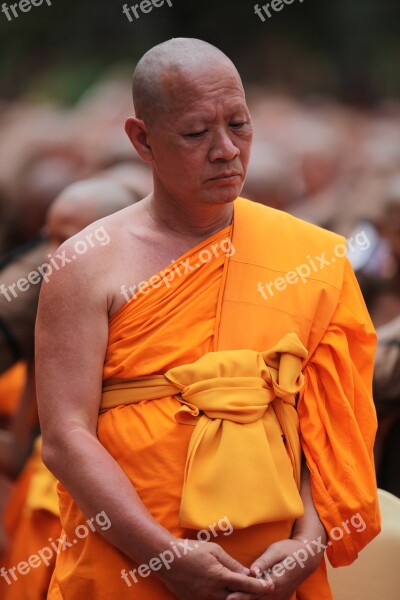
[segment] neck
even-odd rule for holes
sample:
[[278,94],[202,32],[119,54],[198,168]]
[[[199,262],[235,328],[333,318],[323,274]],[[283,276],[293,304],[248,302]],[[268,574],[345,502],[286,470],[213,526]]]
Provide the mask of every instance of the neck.
[[232,222],[233,212],[233,203],[229,202],[224,204],[202,204],[195,206],[188,203],[181,203],[170,197],[167,199],[159,196],[154,192],[146,198],[150,216],[157,228],[164,231],[173,232],[183,237],[200,238],[198,239],[206,238],[226,227]]

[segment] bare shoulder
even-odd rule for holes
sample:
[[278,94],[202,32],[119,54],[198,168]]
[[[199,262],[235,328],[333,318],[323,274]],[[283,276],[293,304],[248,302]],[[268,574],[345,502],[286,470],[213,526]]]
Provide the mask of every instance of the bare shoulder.
[[48,255],[41,295],[41,301],[52,304],[57,298],[59,307],[68,299],[77,307],[82,304],[86,306],[99,307],[108,312],[113,302],[115,294],[115,274],[120,268],[121,263],[125,262],[126,247],[131,244],[135,234],[131,222],[140,222],[141,211],[135,204],[113,214],[94,222],[62,244],[52,255]]

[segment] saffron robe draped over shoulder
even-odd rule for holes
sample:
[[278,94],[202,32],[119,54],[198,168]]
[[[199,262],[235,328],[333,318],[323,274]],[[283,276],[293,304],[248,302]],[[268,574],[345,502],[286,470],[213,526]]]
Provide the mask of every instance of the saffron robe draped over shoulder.
[[[134,299],[110,318],[108,348],[104,368],[104,389],[113,391],[113,405],[99,415],[98,438],[120,465],[155,519],[178,537],[195,539],[199,529],[245,565],[250,565],[272,542],[289,537],[295,520],[302,514],[296,469],[300,459],[300,445],[290,440],[297,431],[310,471],[314,503],[331,540],[327,553],[333,565],[352,563],[360,549],[378,533],[380,524],[372,451],[376,420],[371,394],[371,381],[375,335],[355,280],[343,252],[344,239],[276,210],[238,198],[234,204],[233,232],[227,227],[180,257],[194,268]],[[227,353],[250,351],[265,361],[259,366],[264,386],[282,387],[283,357],[296,353],[291,346],[279,346],[289,333],[305,350],[298,353],[303,379],[296,389],[282,390],[287,400],[286,417],[280,414],[277,388],[257,420],[243,425],[244,435],[262,420],[272,464],[282,464],[282,483],[269,478],[270,473],[259,469],[258,476],[268,491],[255,507],[253,498],[243,502],[243,518],[232,531],[223,526],[229,518],[228,510],[209,523],[207,513],[195,515],[196,494],[201,493],[201,473],[214,468],[209,449],[213,448],[216,456],[226,432],[239,447],[258,437],[241,438],[227,406],[210,407],[209,382],[203,390],[202,378],[206,370],[208,380],[229,377],[229,388],[236,387],[235,372],[225,373]],[[52,600],[82,597],[151,600],[172,600],[173,596],[155,576],[122,578],[120,574],[138,567],[95,532],[59,554],[49,596]],[[292,600],[332,600],[323,560],[316,572],[299,587]],[[59,484],[61,520],[68,538],[73,540],[75,528],[86,520],[66,490]],[[132,400],[132,385],[166,378],[180,389]],[[260,508],[268,511],[280,484],[292,502],[267,522],[259,522]],[[195,471],[197,485],[189,499],[188,521],[180,514],[189,464]],[[214,370],[216,357],[221,360],[217,373],[198,366],[211,355]],[[277,364],[268,364],[269,351],[278,346],[281,350]],[[352,516],[363,520],[365,527],[362,531],[353,526]],[[207,433],[192,440],[201,420]],[[229,257],[222,243],[232,236]],[[200,386],[200,394],[189,396],[192,385]],[[267,418],[275,423],[268,428],[264,425]],[[298,388],[297,410],[293,398]],[[209,261],[198,261],[207,252]],[[291,423],[291,433],[282,429]],[[191,461],[194,445],[197,455]],[[198,517],[196,526],[188,527]]]

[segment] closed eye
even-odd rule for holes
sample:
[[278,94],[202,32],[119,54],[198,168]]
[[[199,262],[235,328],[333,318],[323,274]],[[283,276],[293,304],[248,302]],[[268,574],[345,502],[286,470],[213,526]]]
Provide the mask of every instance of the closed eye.
[[185,133],[185,137],[198,138],[202,137],[206,132],[207,134],[207,130],[202,130],[202,131],[186,134]]
[[239,129],[243,127],[243,126],[247,124],[247,122],[243,122],[239,123],[232,123],[231,122],[230,127],[234,129]]

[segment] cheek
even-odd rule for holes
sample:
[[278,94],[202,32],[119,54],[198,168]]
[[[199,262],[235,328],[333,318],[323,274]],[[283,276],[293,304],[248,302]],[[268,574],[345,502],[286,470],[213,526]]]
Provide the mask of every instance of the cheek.
[[190,172],[190,168],[199,163],[199,149],[188,145],[174,143],[172,139],[170,143],[166,143],[159,147],[155,153],[156,163],[159,168],[163,170],[173,169],[177,172],[181,172],[186,170]]
[[196,176],[204,171],[207,159],[207,150],[200,147],[181,147],[175,154],[173,161],[176,168],[176,172],[184,173],[186,178],[190,180],[196,179]]
[[241,162],[245,169],[247,170],[248,165],[250,160],[251,146],[251,140],[249,141],[244,141],[240,144],[239,145]]

